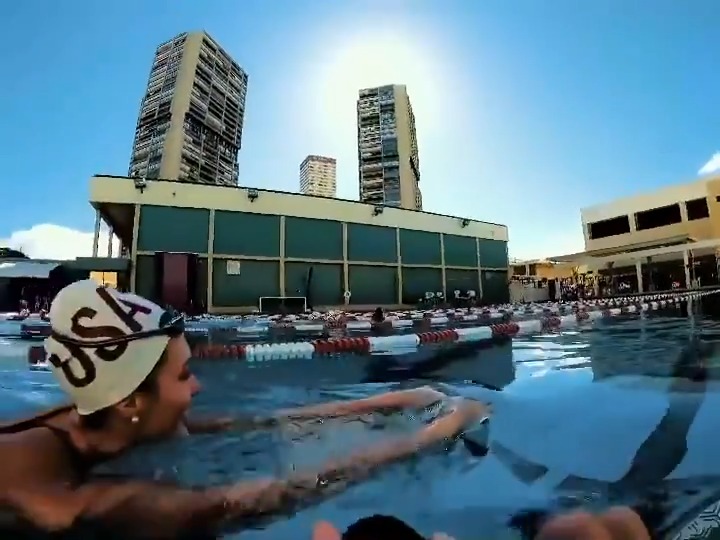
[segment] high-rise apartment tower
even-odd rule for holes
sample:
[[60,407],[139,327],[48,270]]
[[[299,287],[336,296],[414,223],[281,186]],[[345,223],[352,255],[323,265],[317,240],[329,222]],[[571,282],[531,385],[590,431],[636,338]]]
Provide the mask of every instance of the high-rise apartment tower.
[[303,161],[300,166],[299,176],[300,184],[300,190],[302,194],[329,197],[336,197],[336,159],[317,155],[309,155]]
[[380,87],[360,90],[357,106],[359,184],[360,200],[369,203],[422,210],[422,198],[419,185],[420,171],[415,119],[405,85],[388,85]]
[[208,184],[235,185],[238,181],[237,157],[241,146],[248,76],[232,58],[205,32],[181,33],[157,48],[137,124],[128,175],[134,177],[174,179]]

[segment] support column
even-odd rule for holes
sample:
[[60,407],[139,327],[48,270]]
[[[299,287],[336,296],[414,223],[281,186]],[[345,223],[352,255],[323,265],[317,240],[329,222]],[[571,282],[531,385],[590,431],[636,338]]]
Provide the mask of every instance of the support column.
[[107,257],[112,258],[113,254],[113,239],[114,233],[112,227],[108,227],[108,240]]
[[681,219],[682,222],[687,222],[688,220],[687,206],[684,202],[680,202],[679,204]]
[[207,266],[207,274],[206,279],[207,283],[206,292],[206,309],[207,313],[212,313],[214,310],[213,298],[214,264],[214,250],[215,216],[215,209],[210,209],[209,215],[208,232],[208,245],[207,249],[208,253]]
[[95,222],[94,231],[93,246],[92,257],[98,257],[99,245],[99,238],[101,223],[101,218],[100,211],[96,209],[95,214]]
[[344,304],[347,306],[352,298],[348,298],[346,293],[350,290],[349,283],[349,274],[348,251],[348,234],[347,223],[343,221],[342,225],[343,269],[343,292]]
[[402,269],[401,250],[400,233],[400,229],[396,227],[396,243],[397,267],[397,283],[398,287],[397,296],[397,302],[399,305],[402,304],[402,294],[403,286]]
[[637,289],[639,293],[643,293],[644,292],[644,288],[642,272],[642,262],[639,260],[635,262],[636,274],[637,283],[638,287]]
[[285,255],[285,245],[286,223],[286,216],[280,216],[279,251],[279,290],[281,298],[286,296]]
[[631,213],[627,215],[629,221],[630,229],[631,232],[636,232],[637,230],[637,226],[636,217],[634,213]]
[[[685,279],[685,288],[687,289],[691,288],[692,283],[691,280],[689,258],[689,254],[688,250],[683,250],[683,264]],[[681,204],[681,207],[684,207],[684,204]]]
[[140,204],[135,204],[134,206],[132,239],[131,250],[131,272],[129,288],[132,293],[136,293],[137,264],[138,238],[139,234],[140,214],[141,208]]
[[[483,295],[482,272],[481,268],[480,247],[479,240],[480,239],[476,238],[476,253],[477,261],[478,283],[478,288],[476,297],[476,301],[478,302],[482,301]],[[526,275],[529,271],[529,266],[527,271],[526,269]]]
[[442,284],[443,302],[447,302],[446,272],[445,264],[444,245],[444,234],[440,232],[440,239],[441,261],[441,276]]
[[610,283],[610,295],[613,296],[616,294],[616,287],[614,271],[614,262],[612,261],[606,264],[606,268],[608,272],[608,275]]

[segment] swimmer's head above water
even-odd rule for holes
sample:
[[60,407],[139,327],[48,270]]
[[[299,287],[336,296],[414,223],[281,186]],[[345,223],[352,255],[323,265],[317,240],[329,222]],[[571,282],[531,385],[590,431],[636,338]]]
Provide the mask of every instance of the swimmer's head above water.
[[222,418],[200,423],[185,416],[199,385],[186,367],[191,353],[183,334],[183,320],[144,298],[102,287],[91,281],[81,281],[64,288],[56,297],[50,311],[52,332],[45,345],[49,363],[61,387],[71,398],[74,410],[64,407],[29,419],[0,427],[0,461],[10,465],[0,468],[0,509],[29,519],[34,528],[70,532],[80,522],[116,529],[118,524],[130,523],[145,538],[214,537],[229,526],[243,526],[287,514],[329,498],[373,476],[379,468],[407,459],[456,436],[488,412],[484,404],[470,401],[457,404],[453,411],[407,435],[331,461],[311,472],[298,471],[286,479],[259,479],[195,490],[136,479],[95,478],[92,469],[101,462],[141,443],[172,436],[184,427],[190,433],[207,433],[235,429],[264,429],[286,422],[355,416],[389,410],[422,410],[447,396],[426,387],[396,391],[352,401],[330,402],[274,412],[263,419]]
[[50,309],[52,332],[45,345],[49,364],[61,387],[71,399],[77,412],[80,426],[90,431],[112,432],[120,446],[170,436],[180,431],[193,396],[200,388],[187,366],[191,351],[184,336],[184,322],[182,316],[176,316],[144,298],[101,286],[90,279],[70,284],[57,295]]

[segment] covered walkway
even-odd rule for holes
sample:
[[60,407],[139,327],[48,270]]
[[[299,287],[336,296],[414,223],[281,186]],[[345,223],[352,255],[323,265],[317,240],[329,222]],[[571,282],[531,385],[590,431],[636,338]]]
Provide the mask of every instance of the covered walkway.
[[659,289],[653,281],[653,274],[658,271],[672,274],[679,273],[679,288],[688,289],[704,286],[713,286],[718,284],[718,259],[720,255],[720,239],[696,241],[688,237],[678,237],[659,242],[625,246],[615,250],[601,250],[584,252],[550,258],[552,261],[586,265],[589,273],[616,273],[621,270],[634,269],[638,294]]

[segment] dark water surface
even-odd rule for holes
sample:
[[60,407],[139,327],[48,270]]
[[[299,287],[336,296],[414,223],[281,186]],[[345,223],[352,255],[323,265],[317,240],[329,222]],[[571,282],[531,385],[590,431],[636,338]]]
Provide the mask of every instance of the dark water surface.
[[[654,504],[659,529],[676,527],[720,492],[720,324],[714,317],[717,300],[708,300],[690,310],[671,310],[658,314],[605,319],[569,330],[472,349],[423,348],[416,354],[378,357],[342,356],[246,364],[239,361],[196,362],[195,369],[204,386],[196,407],[203,413],[266,413],[274,409],[332,400],[362,397],[389,390],[430,384],[454,395],[461,395],[491,402],[496,410],[488,428],[478,427],[469,440],[388,469],[376,478],[318,506],[241,535],[242,539],[269,538],[284,540],[307,538],[313,521],[326,518],[343,528],[361,516],[379,512],[398,515],[425,533],[444,531],[460,539],[520,537],[506,525],[510,517],[526,509],[556,509],[581,505],[602,507],[619,502]],[[259,433],[204,436],[142,450],[111,466],[116,470],[191,484],[218,484],[267,475],[285,475],[295,469],[313,466],[397,434],[418,429],[424,419],[409,415],[367,417],[352,423],[336,421]],[[26,370],[27,343],[0,337],[0,419],[9,419],[57,402],[62,398],[50,374]],[[485,437],[489,438],[489,453],[480,451]]]

